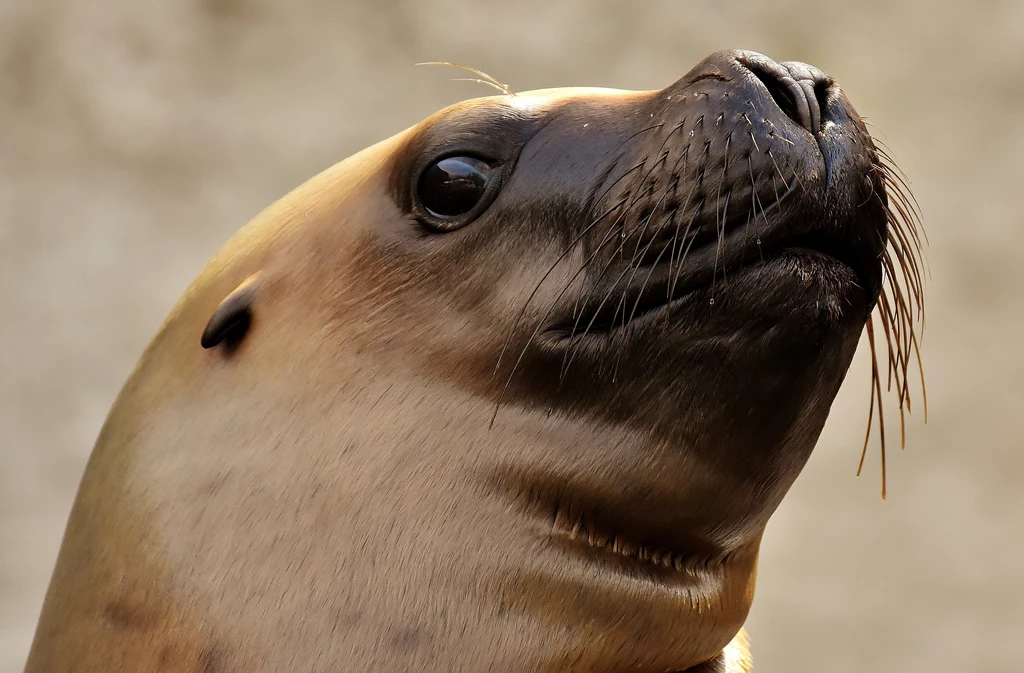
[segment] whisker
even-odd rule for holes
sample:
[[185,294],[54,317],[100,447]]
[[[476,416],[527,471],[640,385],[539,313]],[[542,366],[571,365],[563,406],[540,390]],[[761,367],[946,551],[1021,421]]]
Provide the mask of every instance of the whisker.
[[[683,253],[675,275],[672,279],[669,292],[669,300],[671,301],[674,297],[677,285],[682,273],[682,266],[697,236],[695,231],[694,235],[689,237],[689,240]],[[686,240],[692,225],[697,215],[703,207],[703,199],[700,206],[696,207],[693,214],[687,224],[681,243]]]
[[[583,301],[584,297],[582,293],[577,300],[576,309],[573,314],[574,318],[574,322],[569,336],[568,343],[572,344],[583,316],[581,309],[577,314],[579,307],[579,302]],[[614,239],[614,229],[610,228],[605,237],[600,243],[590,258],[584,266],[588,266],[603,248]],[[601,271],[596,277],[593,282],[599,284],[613,264],[615,257],[614,252],[606,261]],[[571,349],[564,354],[559,376],[560,383],[564,378],[571,362],[570,355],[572,351]],[[620,240],[620,246],[624,245],[624,241]]]
[[514,97],[516,94],[506,85],[486,73],[474,68],[456,63],[445,61],[430,61],[426,62],[415,63],[416,66],[446,66],[461,69],[475,74],[479,79],[471,79],[470,81],[478,82],[490,86],[506,95]]
[[878,377],[878,372],[877,355],[875,344],[872,318],[869,316],[865,328],[868,334],[872,363],[872,377],[870,383],[870,391],[869,414],[866,433],[862,451],[856,474],[858,477],[861,475],[869,446],[876,398],[875,395],[876,388],[875,383]]
[[606,217],[620,207],[627,201],[629,197],[625,197],[612,206],[590,224],[578,235],[573,240],[549,268],[528,297],[520,311],[500,351],[494,373],[496,375],[499,370],[502,359],[516,331],[530,304],[543,284],[554,270],[571,252],[580,241],[599,223]]
[[[872,385],[874,389],[873,398],[878,404],[879,430],[882,470],[882,489],[881,493],[882,499],[886,499],[887,494],[885,433],[884,418],[884,410],[882,402],[881,382],[878,373],[877,360],[874,356],[875,351],[873,325],[870,319],[865,326],[871,346],[873,363],[872,372]],[[866,454],[867,442],[866,438],[864,452]],[[860,464],[863,465],[863,456]],[[860,475],[860,467],[857,474]]]
[[[572,276],[549,306],[543,315],[521,351],[499,395],[491,418],[489,427],[493,427],[502,402],[521,363],[533,342],[533,341],[543,328],[547,319],[558,303],[575,281],[579,277],[587,270],[589,264],[583,264]],[[593,254],[596,255],[598,251]]]
[[[906,446],[906,414],[913,413],[909,371],[913,358],[920,374],[921,402],[924,420],[927,424],[927,395],[924,371],[920,350],[920,334],[924,327],[925,305],[924,283],[928,272],[922,249],[928,239],[921,224],[920,207],[913,195],[906,177],[896,165],[885,145],[876,139],[876,153],[873,168],[875,176],[883,188],[881,193],[873,191],[868,200],[875,199],[885,209],[887,233],[884,252],[880,260],[883,272],[883,286],[876,304],[876,310],[885,340],[888,368],[886,389],[895,394],[900,418],[900,448]],[[873,316],[868,316],[866,327],[872,360],[872,381],[867,434],[857,473],[861,474],[873,423],[874,409],[878,409],[882,472],[882,498],[886,498],[886,438],[883,416],[884,405]]]

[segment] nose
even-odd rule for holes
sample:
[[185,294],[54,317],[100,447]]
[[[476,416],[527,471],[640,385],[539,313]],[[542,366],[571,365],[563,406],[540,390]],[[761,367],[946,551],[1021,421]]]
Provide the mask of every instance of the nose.
[[748,51],[738,51],[736,55],[736,63],[750,71],[755,77],[763,83],[774,101],[784,113],[813,135],[817,135],[821,129],[822,119],[828,91],[834,84],[834,80],[821,70],[801,62],[790,62],[778,63],[759,53]]

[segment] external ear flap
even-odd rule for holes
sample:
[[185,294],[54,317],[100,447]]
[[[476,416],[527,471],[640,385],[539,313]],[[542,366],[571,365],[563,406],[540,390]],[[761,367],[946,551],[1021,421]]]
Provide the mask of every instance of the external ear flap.
[[200,344],[206,350],[222,344],[232,350],[238,347],[248,332],[252,321],[254,301],[258,287],[256,281],[258,276],[254,275],[242,283],[221,302],[206,326],[201,337]]

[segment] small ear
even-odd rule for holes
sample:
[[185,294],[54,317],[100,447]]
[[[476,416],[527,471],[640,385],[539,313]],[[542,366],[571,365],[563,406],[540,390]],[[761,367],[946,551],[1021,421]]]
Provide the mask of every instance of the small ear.
[[254,302],[258,287],[256,281],[258,277],[254,275],[245,281],[227,296],[217,308],[204,329],[200,341],[201,346],[205,349],[210,349],[222,343],[232,350],[238,347],[247,334],[252,322]]

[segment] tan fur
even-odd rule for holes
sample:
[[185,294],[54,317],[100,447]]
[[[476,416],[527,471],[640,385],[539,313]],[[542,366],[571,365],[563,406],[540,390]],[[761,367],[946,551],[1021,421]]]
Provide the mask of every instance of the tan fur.
[[[465,289],[458,305],[439,301],[413,277],[432,269],[407,269],[367,241],[378,226],[402,224],[403,215],[388,194],[389,163],[413,134],[435,122],[436,116],[329,169],[269,208],[232,240],[187,291],[147,350],[119,397],[101,433],[78,494],[26,671],[176,671],[202,673],[269,671],[665,671],[715,660],[730,673],[751,670],[746,637],[740,630],[752,602],[757,551],[767,514],[720,534],[729,554],[700,558],[662,584],[563,553],[557,518],[530,512],[532,495],[498,479],[525,469],[596,485],[625,503],[631,484],[649,483],[674,494],[686,516],[699,517],[708,498],[735,490],[733,476],[634,427],[509,403],[491,428],[495,399],[483,393],[504,333],[497,329],[523,295],[489,277]],[[252,334],[235,354],[199,348],[199,335],[223,298],[257,273]],[[534,110],[576,99],[622,103],[647,94],[581,89],[520,93],[511,104]],[[770,513],[773,495],[738,492],[734,508],[756,500]],[[494,102],[483,98],[442,113],[457,114]],[[595,559],[615,564],[615,554],[595,545]]]

